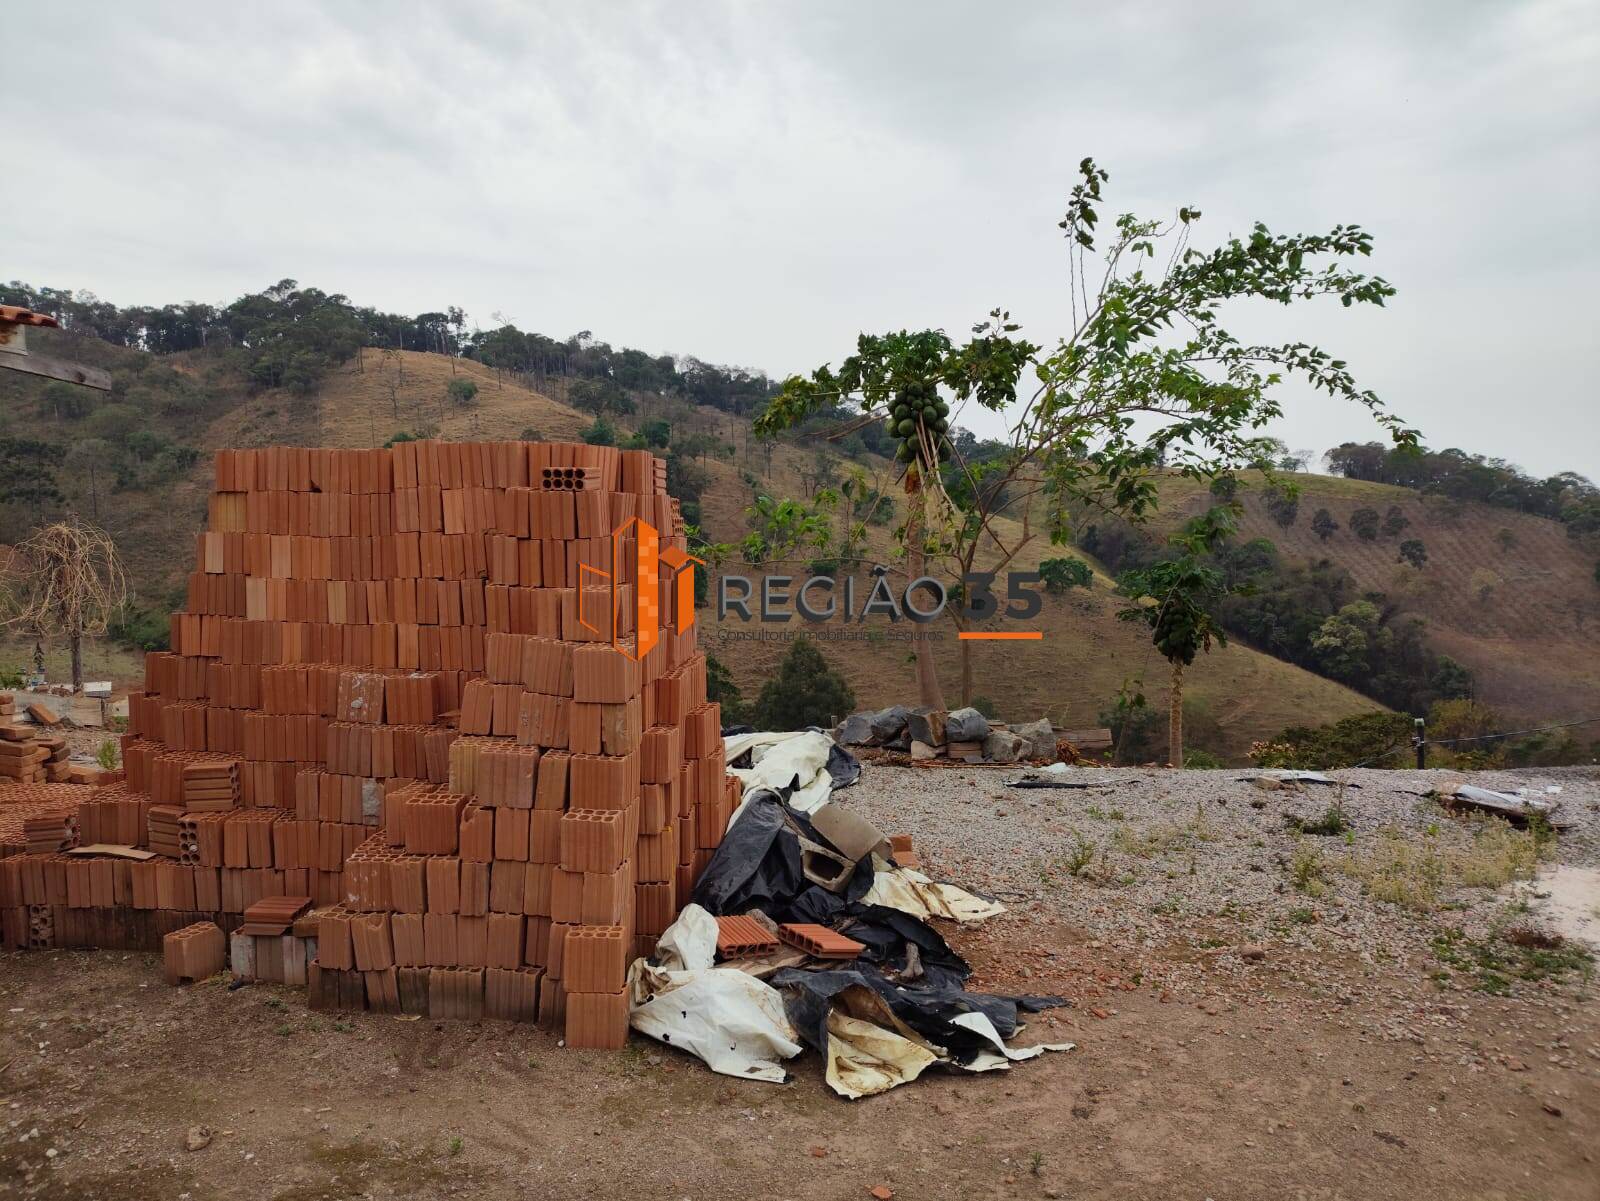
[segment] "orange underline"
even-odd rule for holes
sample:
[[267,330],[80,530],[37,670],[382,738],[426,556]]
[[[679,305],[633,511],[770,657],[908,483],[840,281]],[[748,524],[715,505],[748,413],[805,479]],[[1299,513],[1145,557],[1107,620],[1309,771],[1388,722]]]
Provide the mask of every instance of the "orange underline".
[[958,640],[1042,640],[1043,636],[1042,632],[1036,631],[1028,632],[958,632]]

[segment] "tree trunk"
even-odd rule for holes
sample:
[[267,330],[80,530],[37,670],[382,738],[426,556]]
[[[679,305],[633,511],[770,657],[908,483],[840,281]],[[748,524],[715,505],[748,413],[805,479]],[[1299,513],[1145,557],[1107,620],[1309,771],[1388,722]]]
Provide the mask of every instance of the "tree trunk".
[[81,692],[83,687],[83,675],[81,655],[81,635],[74,633],[70,635],[71,675],[74,692]]
[[970,642],[963,640],[959,642],[961,703],[963,707],[970,707],[972,699],[972,671]]
[[[920,707],[941,711],[946,709],[936,669],[931,641],[918,637],[913,644]],[[908,472],[908,514],[906,534],[908,583],[922,576],[926,569],[926,557],[922,548],[921,531],[923,512],[923,496],[911,490],[912,477]]]
[[1183,663],[1174,661],[1172,668],[1172,680],[1169,707],[1169,761],[1172,766],[1180,768],[1183,766],[1182,695],[1183,681]]

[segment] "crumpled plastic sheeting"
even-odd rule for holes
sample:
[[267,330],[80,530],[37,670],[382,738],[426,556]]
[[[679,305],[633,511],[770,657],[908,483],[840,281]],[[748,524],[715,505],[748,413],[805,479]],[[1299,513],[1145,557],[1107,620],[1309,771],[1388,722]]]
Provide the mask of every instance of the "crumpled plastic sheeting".
[[[833,788],[852,782],[859,776],[859,764],[850,756],[841,772],[848,777],[843,783],[837,782],[829,764],[838,752],[830,735],[816,730],[795,732],[760,732],[730,735],[725,738],[725,754],[729,772],[741,781],[744,799],[754,792],[765,789],[779,793],[793,809],[809,814],[826,803]],[[746,768],[734,766],[748,752],[752,765]],[[730,828],[739,819],[744,807],[742,803],[730,821]]]
[[[815,841],[819,839],[805,817],[788,810],[779,794],[763,788],[749,793],[711,860],[696,880],[692,900],[714,915],[742,913],[756,907],[778,920],[814,920],[809,918],[787,918],[783,916],[793,899],[814,890],[802,871],[800,846],[791,823]],[[871,861],[862,861],[846,889],[846,899],[858,899],[870,888],[872,869]]]
[[1009,1069],[1010,1064],[1034,1058],[1047,1051],[1064,1052],[1075,1049],[1074,1043],[1037,1044],[1029,1047],[1017,1048],[1008,1047],[988,1017],[979,1011],[951,1018],[952,1024],[975,1032],[992,1045],[993,1051],[980,1051],[964,1066],[966,1070],[974,1072]]
[[879,905],[899,910],[919,918],[937,917],[962,923],[982,921],[1005,912],[1004,906],[995,901],[977,896],[955,885],[933,881],[921,872],[907,868],[878,868],[874,875],[872,886],[862,900],[862,904]]
[[825,973],[815,987],[803,986],[790,990],[788,1004],[803,1040],[824,1055],[826,1081],[838,1094],[853,1099],[877,1094],[914,1080],[927,1068],[946,1059],[946,1050],[931,1043],[896,1016],[885,1000],[857,977]]
[[[953,988],[934,992],[898,987],[867,965],[858,964],[850,969],[810,971],[786,969],[773,975],[774,984],[783,990],[788,1011],[802,1039],[825,1056],[827,1082],[837,1092],[852,1099],[879,1093],[913,1080],[934,1063],[955,1070],[978,1072],[1005,1069],[1014,1061],[1031,1058],[1047,1050],[1070,1050],[1071,1043],[1015,1049],[1006,1046],[995,1018],[1014,1034],[1017,999],[971,994]],[[1019,999],[1029,1005],[1054,999]]]
[[938,1057],[924,1044],[870,1022],[850,1017],[834,1009],[828,1015],[825,1079],[836,1093],[851,1099],[874,1095],[914,1080],[928,1067],[938,1062]]
[[1346,787],[1360,789],[1360,785],[1354,782],[1338,780],[1322,772],[1288,769],[1267,769],[1237,779],[1241,782],[1252,782],[1258,780],[1263,780],[1293,783],[1312,783],[1326,785],[1342,785]]
[[776,1083],[788,1080],[780,1061],[794,1057],[802,1050],[779,993],[762,981],[740,970],[713,968],[718,922],[701,907],[688,905],[657,943],[658,966],[641,957],[629,969],[630,1025],[643,1034],[696,1055],[719,1074]]

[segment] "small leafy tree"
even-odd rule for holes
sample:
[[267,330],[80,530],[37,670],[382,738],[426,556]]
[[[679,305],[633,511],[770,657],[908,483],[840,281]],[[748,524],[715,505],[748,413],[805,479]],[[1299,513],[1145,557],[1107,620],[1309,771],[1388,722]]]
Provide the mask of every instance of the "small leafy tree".
[[1411,524],[1397,504],[1389,507],[1382,521],[1381,530],[1384,537],[1389,538],[1396,537]]
[[580,379],[572,384],[568,392],[568,400],[574,406],[595,415],[597,419],[612,415],[626,415],[634,412],[634,405],[627,392],[614,380],[604,377]]
[[1341,526],[1326,507],[1317,509],[1311,521],[1311,528],[1321,541],[1327,541]]
[[856,697],[843,677],[831,670],[822,654],[809,639],[802,637],[794,641],[780,663],[777,673],[764,685],[755,705],[754,723],[759,729],[777,731],[796,730],[811,726],[826,727],[853,711]]
[[1345,605],[1324,620],[1311,640],[1310,645],[1318,662],[1332,678],[1349,683],[1369,674],[1373,658],[1387,653],[1392,643],[1392,632],[1383,626],[1378,608],[1369,600],[1360,600]]
[[1094,573],[1087,563],[1075,557],[1044,559],[1040,564],[1040,573],[1047,591],[1060,595],[1073,587],[1091,588]]
[[1223,510],[1215,510],[1194,520],[1172,541],[1182,552],[1178,557],[1124,573],[1117,590],[1134,602],[1118,612],[1119,619],[1144,624],[1151,630],[1152,642],[1173,667],[1169,711],[1169,763],[1183,766],[1183,673],[1200,652],[1209,652],[1213,642],[1224,647],[1228,639],[1215,614],[1216,607],[1231,591],[1223,574],[1202,557],[1219,547],[1232,530],[1231,517]]
[[583,430],[581,436],[586,444],[602,446],[615,446],[617,441],[617,433],[616,428],[606,416],[600,414],[590,426]]
[[478,395],[479,388],[476,382],[463,376],[455,376],[448,382],[446,389],[447,395],[451,402],[459,407],[464,407],[472,404]]
[[1222,503],[1229,503],[1235,500],[1240,486],[1237,477],[1230,473],[1217,475],[1209,484],[1210,495]]
[[1125,763],[1147,762],[1154,755],[1159,718],[1136,681],[1126,681],[1109,708],[1099,711],[1098,719],[1112,734],[1112,762]]
[[1299,503],[1296,489],[1289,487],[1270,487],[1265,496],[1265,506],[1268,513],[1281,528],[1287,529],[1292,527],[1297,519]]
[[1424,543],[1419,539],[1408,539],[1401,542],[1399,548],[1398,561],[1409,565],[1420,571],[1428,560],[1428,554]]
[[809,504],[790,500],[781,501],[761,494],[745,512],[752,531],[737,545],[746,563],[756,566],[775,561],[782,562],[799,556],[807,559],[827,551],[832,543],[832,527],[830,517],[831,495],[826,495]]
[[1362,507],[1353,512],[1348,519],[1349,528],[1363,541],[1375,541],[1378,536],[1381,519],[1376,510],[1369,507]]
[[639,429],[639,435],[643,440],[646,446],[652,449],[662,449],[667,447],[671,441],[672,435],[672,426],[670,422],[664,419],[653,419],[643,423]]
[[1468,582],[1469,590],[1475,594],[1481,603],[1486,603],[1490,598],[1495,590],[1503,581],[1499,574],[1488,568],[1479,566],[1473,569]]
[[[1338,260],[1371,254],[1371,236],[1355,225],[1337,225],[1325,234],[1276,235],[1261,224],[1209,251],[1189,245],[1199,210],[1183,205],[1170,220],[1118,216],[1103,248],[1097,241],[1106,172],[1086,158],[1059,226],[1068,237],[1070,332],[1047,352],[1015,336],[1019,327],[999,308],[959,348],[939,330],[859,337],[857,351],[837,372],[824,365],[808,377],[792,376],[756,423],[764,435],[794,427],[821,410],[854,402],[864,415],[836,432],[841,438],[874,417],[887,417],[900,444],[911,511],[900,532],[909,574],[920,574],[930,552],[966,573],[982,547],[985,569],[1001,571],[1039,531],[1031,510],[1036,499],[1046,507],[1043,531],[1057,545],[1068,543],[1078,513],[1103,508],[1137,522],[1149,519],[1158,502],[1157,476],[1165,469],[1205,483],[1244,467],[1274,467],[1259,430],[1283,414],[1274,388],[1288,376],[1366,409],[1398,445],[1416,445],[1417,434],[1385,411],[1376,395],[1359,387],[1344,361],[1306,342],[1259,345],[1232,335],[1220,322],[1228,302],[1249,297],[1282,304],[1336,297],[1342,305],[1383,304],[1394,290],[1384,279],[1349,270]],[[1005,413],[1012,434],[1009,453],[969,464],[946,436],[965,403]],[[916,659],[922,704],[942,707],[929,644],[920,641]],[[929,465],[950,458],[968,485],[958,497]],[[1030,365],[1038,387],[1018,405],[1017,383]],[[994,524],[1000,504],[1019,521],[1015,534]]]

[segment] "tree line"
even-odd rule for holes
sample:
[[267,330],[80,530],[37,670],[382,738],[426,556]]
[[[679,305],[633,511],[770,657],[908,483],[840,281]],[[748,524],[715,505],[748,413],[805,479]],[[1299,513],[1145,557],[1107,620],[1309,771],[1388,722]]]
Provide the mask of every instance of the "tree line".
[[1504,460],[1451,448],[1435,452],[1425,447],[1388,447],[1376,442],[1346,442],[1326,453],[1329,470],[1346,478],[1393,485],[1464,501],[1474,501],[1563,522],[1572,537],[1600,534],[1600,488],[1579,473],[1564,472],[1538,479]]
[[468,358],[512,374],[605,381],[625,390],[678,396],[737,415],[750,415],[779,390],[763,372],[710,364],[691,356],[656,355],[599,341],[587,330],[561,340],[504,323],[489,330],[470,328],[466,313],[457,306],[407,316],[355,304],[347,297],[286,279],[223,306],[195,303],[119,307],[86,291],[34,286],[18,280],[0,284],[0,303],[21,305],[52,316],[69,332],[158,355],[213,350],[233,357],[251,384],[311,394],[329,370],[354,358],[366,348],[425,351]]

